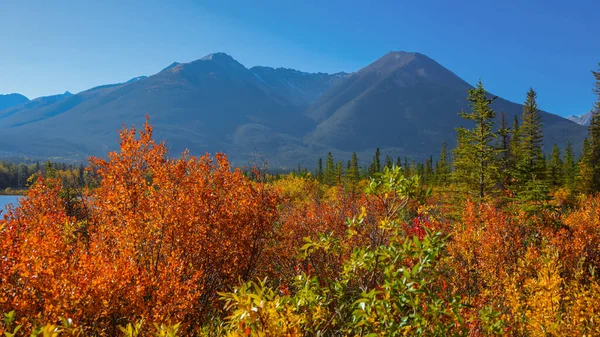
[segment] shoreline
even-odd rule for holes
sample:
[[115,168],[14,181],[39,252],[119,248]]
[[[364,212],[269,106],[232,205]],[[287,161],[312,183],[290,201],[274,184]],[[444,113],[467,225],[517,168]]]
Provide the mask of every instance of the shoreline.
[[6,189],[4,190],[0,190],[0,196],[24,196],[27,194],[28,190],[18,190]]

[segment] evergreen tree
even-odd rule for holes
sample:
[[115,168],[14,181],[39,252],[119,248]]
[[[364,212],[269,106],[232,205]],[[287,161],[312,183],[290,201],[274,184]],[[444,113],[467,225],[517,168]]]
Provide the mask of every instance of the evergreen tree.
[[537,94],[532,88],[527,93],[522,116],[522,123],[520,129],[520,141],[521,159],[518,165],[519,177],[523,182],[536,178],[541,179],[544,175],[545,160],[543,160],[543,143],[542,120],[541,114],[538,108],[536,100]]
[[381,149],[377,148],[371,165],[369,169],[369,172],[370,176],[371,176],[376,173],[381,172],[380,150]]
[[[415,172],[416,170],[416,175],[424,179],[425,175],[425,165],[422,163],[416,163],[416,167]],[[413,163],[414,165],[414,160]]]
[[353,153],[348,167],[346,175],[347,185],[348,190],[353,193],[357,191],[357,187],[360,180],[360,170],[358,164],[358,158],[356,153]]
[[568,187],[572,189],[575,187],[576,176],[577,174],[576,168],[575,158],[572,145],[570,141],[566,145],[565,151],[563,171],[564,179],[564,184]]
[[331,152],[329,152],[327,158],[325,168],[324,178],[325,184],[332,186],[336,184],[337,183],[336,174],[336,170],[334,161],[333,156]]
[[511,171],[516,170],[517,165],[521,160],[521,130],[517,115],[515,115],[513,120],[513,124],[511,128],[511,134],[509,146],[509,161],[508,165]]
[[510,183],[512,175],[511,174],[510,147],[510,130],[506,121],[506,117],[504,112],[501,112],[500,117],[500,125],[497,133],[500,139],[499,149],[501,150],[499,163],[502,186],[506,189]]
[[434,173],[433,162],[433,157],[431,156],[427,159],[426,159],[423,177],[423,181],[428,184],[431,184],[433,180],[435,172]]
[[402,168],[401,160],[400,157],[397,157],[395,165],[397,166],[395,167]]
[[562,160],[559,147],[555,144],[553,148],[552,155],[548,167],[549,167],[548,174],[549,182],[552,186],[556,187],[562,185],[564,176],[563,172],[564,164]]
[[386,155],[385,162],[385,167],[388,167],[386,168],[391,169],[393,167],[393,163],[391,157],[388,155]]
[[595,84],[594,91],[598,96],[597,101],[595,104],[593,115],[588,130],[588,145],[589,147],[584,160],[585,163],[589,168],[591,174],[589,192],[600,192],[600,112],[596,109],[600,109],[600,69],[597,71],[592,71],[595,79]]
[[342,162],[338,162],[336,165],[335,170],[335,181],[338,186],[342,185],[343,180],[344,176],[343,166]]
[[593,160],[589,137],[584,140],[582,151],[578,163],[578,169],[576,179],[576,184],[579,191],[583,193],[591,193],[594,191],[593,186]]
[[448,181],[448,178],[450,174],[450,166],[448,158],[447,147],[447,142],[443,141],[439,159],[436,165],[436,172],[435,172],[437,183],[441,185],[446,185]]
[[498,170],[497,160],[499,151],[493,144],[497,136],[493,131],[495,112],[490,106],[495,98],[488,98],[485,88],[480,80],[476,87],[468,90],[468,99],[471,110],[470,114],[463,111],[459,114],[465,120],[475,122],[473,130],[462,127],[457,128],[459,144],[455,150],[455,168],[454,177],[457,184],[470,194],[483,198],[495,189],[497,184]]
[[318,161],[317,172],[316,170],[315,176],[318,182],[323,183],[324,179],[323,166],[322,158],[319,158]]

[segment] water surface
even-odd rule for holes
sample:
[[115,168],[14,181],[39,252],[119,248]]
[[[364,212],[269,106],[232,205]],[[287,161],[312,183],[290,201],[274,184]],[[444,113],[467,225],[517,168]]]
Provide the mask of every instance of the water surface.
[[22,196],[16,195],[0,195],[0,212],[1,210],[3,214],[4,213],[8,204],[12,204],[15,206],[19,205],[18,204],[18,200],[23,197]]

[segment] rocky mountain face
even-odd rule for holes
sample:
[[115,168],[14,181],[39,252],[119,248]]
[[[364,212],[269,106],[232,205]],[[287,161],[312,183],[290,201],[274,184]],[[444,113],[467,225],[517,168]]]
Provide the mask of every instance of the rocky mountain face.
[[[174,156],[189,148],[192,154],[222,151],[227,153],[236,165],[246,165],[257,157],[267,159],[275,167],[294,167],[299,163],[313,167],[317,157],[326,155],[330,150],[338,159],[347,158],[354,151],[367,161],[378,146],[385,154],[420,159],[437,154],[443,141],[454,144],[455,128],[465,123],[457,114],[463,109],[467,109],[466,90],[472,86],[427,56],[417,53],[391,52],[356,73],[314,74],[285,68],[255,67],[248,69],[227,54],[215,53],[189,63],[173,63],[155,75],[139,77],[124,83],[100,86],[73,95],[69,93],[26,101],[0,109],[0,154],[82,161],[89,155],[102,156],[117,148],[117,131],[124,125],[142,125],[146,115],[150,116],[158,140],[166,140]],[[543,111],[546,150],[550,150],[554,143],[564,145],[569,140],[576,145],[581,144],[586,134],[586,128],[561,117]],[[504,111],[508,119],[521,112],[522,106],[499,98],[493,103],[496,111]]]
[[597,111],[591,111],[585,114],[579,116],[575,115],[573,115],[566,118],[578,124],[586,126],[589,126],[593,115],[600,112],[599,110],[595,110]]

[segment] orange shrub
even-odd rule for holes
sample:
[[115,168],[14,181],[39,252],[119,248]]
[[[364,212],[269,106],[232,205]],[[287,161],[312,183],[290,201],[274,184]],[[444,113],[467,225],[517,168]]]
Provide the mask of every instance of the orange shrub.
[[248,280],[253,277],[266,243],[273,235],[279,198],[267,185],[250,182],[240,170],[232,170],[225,156],[218,153],[215,160],[207,155],[197,158],[184,154],[181,159],[168,159],[166,147],[152,141],[152,128],[146,123],[137,140],[135,129],[121,131],[120,153],[110,153],[108,160],[90,159],[99,180],[99,186],[77,200],[87,209],[79,220],[66,214],[64,201],[58,196],[60,189],[59,182],[39,180],[18,209],[8,213],[0,225],[0,255],[3,261],[0,267],[0,311],[16,310],[21,316],[38,317],[44,321],[55,322],[58,316],[66,316],[83,325],[113,335],[118,325],[143,317],[153,321],[186,321],[189,329],[214,307],[218,291],[228,290],[240,280]]

